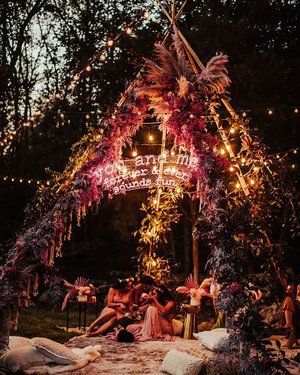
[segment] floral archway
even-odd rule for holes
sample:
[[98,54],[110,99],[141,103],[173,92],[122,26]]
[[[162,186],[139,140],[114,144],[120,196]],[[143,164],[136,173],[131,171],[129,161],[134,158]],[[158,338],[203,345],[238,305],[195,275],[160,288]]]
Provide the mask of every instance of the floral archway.
[[[281,204],[291,200],[291,192],[285,190],[282,184],[278,190],[274,188],[275,177],[272,173],[261,183],[261,175],[272,168],[269,157],[264,147],[251,137],[245,123],[234,114],[226,121],[239,135],[239,157],[234,154],[227,133],[220,122],[217,109],[221,102],[231,109],[225,97],[230,83],[226,69],[227,57],[221,54],[212,58],[200,73],[197,68],[197,57],[175,25],[171,44],[159,44],[155,45],[156,61],[146,60],[145,67],[134,82],[129,86],[115,109],[92,131],[73,147],[74,153],[62,174],[54,176],[52,186],[43,188],[33,204],[31,219],[23,228],[9,252],[5,266],[1,268],[0,287],[0,307],[13,306],[26,281],[48,276],[47,272],[61,252],[64,241],[70,239],[73,225],[80,224],[91,206],[98,206],[107,191],[111,197],[114,193],[99,178],[99,169],[122,163],[122,149],[132,142],[133,137],[149,116],[154,117],[161,122],[160,129],[173,142],[176,153],[183,149],[196,161],[190,180],[196,188],[192,197],[199,200],[199,211],[193,234],[196,240],[200,237],[210,245],[212,255],[209,261],[210,270],[221,286],[218,306],[227,318],[227,327],[232,330],[234,348],[238,350],[241,342],[245,343],[242,354],[247,357],[255,339],[254,333],[259,328],[254,325],[250,328],[254,315],[246,296],[240,276],[242,271],[238,259],[248,245],[265,237],[268,223],[264,216],[271,210],[263,198],[267,191],[274,191],[274,200]],[[270,246],[261,241],[260,248]],[[211,126],[213,120],[217,125],[213,130]],[[283,176],[280,169],[276,177]],[[248,170],[243,174],[242,167]],[[254,225],[259,219],[260,225]],[[245,219],[238,220],[246,214]]]

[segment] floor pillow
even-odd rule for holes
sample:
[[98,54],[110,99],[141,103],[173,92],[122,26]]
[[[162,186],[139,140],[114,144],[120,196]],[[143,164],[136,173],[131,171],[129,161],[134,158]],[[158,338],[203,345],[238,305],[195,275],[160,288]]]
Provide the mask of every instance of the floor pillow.
[[168,352],[164,358],[161,368],[161,372],[163,372],[172,375],[198,375],[202,367],[202,361],[198,358],[185,353],[179,351],[175,349],[173,349]]
[[194,337],[200,341],[205,347],[213,351],[217,351],[220,350],[222,345],[228,340],[229,336],[227,332],[226,328],[219,328],[209,331],[205,331],[197,333],[194,333]]
[[47,364],[51,362],[49,358],[45,356],[41,353],[37,351],[33,345],[29,346],[25,346],[9,350],[3,355],[1,356],[0,361],[0,366],[6,369],[10,373],[14,373],[18,371],[23,371],[33,366],[38,366]]
[[39,352],[48,357],[55,363],[60,364],[66,365],[75,363],[78,359],[78,356],[70,349],[62,344],[56,342],[46,338],[36,337],[31,340],[33,344]]
[[9,349],[16,349],[16,348],[28,346],[32,346],[32,343],[30,339],[24,337],[16,336],[10,336],[9,339]]

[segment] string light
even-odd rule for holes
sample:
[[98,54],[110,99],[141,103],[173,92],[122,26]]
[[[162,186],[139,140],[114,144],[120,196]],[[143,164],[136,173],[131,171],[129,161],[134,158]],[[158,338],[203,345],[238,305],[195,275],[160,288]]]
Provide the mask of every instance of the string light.
[[252,186],[255,184],[255,181],[252,179],[251,178],[250,183]]
[[[1,140],[0,145],[2,147],[6,147],[10,144],[14,137],[21,129],[32,126],[34,127],[38,126],[36,122],[42,114],[42,108],[38,108],[36,112],[32,117],[31,122],[25,121],[18,126],[15,130],[12,136],[12,132],[8,132],[5,136],[5,138]],[[95,55],[90,58],[88,65],[79,72],[70,78],[70,82],[66,84],[65,89],[68,90],[74,90],[79,80],[80,76],[84,71],[89,72],[92,70],[91,62],[93,63],[100,59],[100,61],[105,61],[106,57],[103,53],[98,51]],[[61,93],[55,93],[48,98],[44,100],[43,107],[44,105],[43,112],[53,101],[61,98]],[[106,46],[108,47],[112,47],[114,43],[118,39],[122,32],[113,39],[108,39]],[[133,30],[132,26],[135,22],[131,22],[129,26],[125,28],[124,32],[127,34],[131,34]],[[149,13],[147,10],[144,14],[144,18],[146,19],[149,17]],[[104,46],[102,49],[106,49]]]
[[229,167],[230,172],[234,172],[234,167],[232,166]]
[[273,114],[273,110],[271,109],[268,110],[268,115],[272,115]]
[[170,154],[171,156],[175,156],[175,151],[173,150],[171,150]]
[[135,148],[132,152],[132,156],[135,157],[138,155],[137,151]]
[[299,109],[297,108],[295,108],[294,111],[295,114],[298,114],[299,113]]
[[220,154],[223,155],[225,155],[225,151],[222,147],[220,150]]
[[148,138],[150,142],[153,142],[154,140],[154,136],[150,133]]
[[145,11],[143,17],[144,15],[144,19],[148,19],[150,14],[148,10]]
[[293,152],[295,154],[297,154],[297,149],[294,149]]
[[246,163],[246,159],[244,158],[242,158],[241,161],[242,164],[245,164]]
[[239,182],[237,182],[235,186],[236,186],[237,189],[240,189],[241,186]]
[[295,164],[293,164],[291,165],[292,169],[295,169],[296,168]]
[[235,133],[235,128],[233,127],[230,128],[230,133],[233,134]]
[[32,179],[27,179],[15,177],[7,176],[0,176],[0,179],[7,182],[21,183],[21,184],[23,183],[31,185],[31,184],[35,184],[39,186],[41,185],[45,185],[49,186],[50,185],[50,181],[48,180],[44,181]]
[[242,113],[242,117],[246,117],[247,115],[247,114],[244,110]]

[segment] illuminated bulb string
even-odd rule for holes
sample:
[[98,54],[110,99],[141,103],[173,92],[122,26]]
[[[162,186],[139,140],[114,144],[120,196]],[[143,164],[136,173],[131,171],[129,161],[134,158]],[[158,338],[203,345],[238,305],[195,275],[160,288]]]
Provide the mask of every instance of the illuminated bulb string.
[[[124,32],[127,35],[131,35],[133,31],[132,27],[137,23],[137,21],[133,21],[125,27],[116,37],[108,39],[105,46],[95,53],[93,57],[89,59],[88,64],[72,77],[65,87],[65,91],[74,90],[78,81],[80,77],[83,72],[92,72],[92,64],[99,60],[103,62],[106,58],[105,51],[113,46]],[[61,98],[61,94],[57,91],[42,103],[43,107],[39,107],[33,116],[22,123],[17,128],[12,131],[9,131],[7,135],[0,141],[0,147],[4,148],[5,147],[9,146],[19,131],[24,128],[32,126],[37,126],[37,122],[42,114],[42,110],[46,110],[53,102]],[[142,14],[144,19],[149,19],[149,13],[150,12],[146,11]],[[63,89],[59,90],[63,92]]]
[[0,176],[0,179],[5,182],[7,182],[24,183],[34,185],[43,186],[47,185],[48,186],[50,185],[50,181],[48,180],[44,181],[46,180],[30,179],[17,177],[7,176]]

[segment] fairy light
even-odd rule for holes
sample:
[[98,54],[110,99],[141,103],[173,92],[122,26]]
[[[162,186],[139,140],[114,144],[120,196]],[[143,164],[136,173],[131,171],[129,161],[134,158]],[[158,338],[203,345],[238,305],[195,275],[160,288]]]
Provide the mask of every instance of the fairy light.
[[220,150],[220,154],[223,155],[225,155],[225,151],[222,147]]
[[[98,52],[89,59],[89,64],[76,74],[71,77],[69,83],[67,83],[64,89],[73,91],[75,89],[76,85],[79,81],[81,74],[85,71],[89,73],[92,69],[91,63],[95,63],[99,59],[103,62],[106,58],[103,52]],[[20,131],[21,129],[32,126],[35,127],[37,126],[36,119],[37,121],[42,114],[40,107],[32,118],[32,124],[25,121],[22,123],[15,129],[16,133]],[[44,108],[51,104],[56,100],[63,96],[59,92],[52,95],[48,98],[43,100],[44,104]],[[9,133],[2,139],[0,143],[0,147],[5,147],[9,146],[14,137]],[[112,47],[116,41],[119,37],[121,33],[114,38],[108,39],[106,43],[107,47]],[[132,33],[133,29],[131,26],[134,22],[131,22],[129,26],[125,28],[123,32],[129,35]],[[146,20],[149,16],[149,12],[145,11],[143,15]],[[12,112],[8,114],[8,118],[11,118],[14,114],[13,110]],[[106,49],[104,46],[102,49]]]
[[235,128],[233,127],[230,128],[230,133],[233,134],[235,133]]
[[299,109],[297,108],[295,108],[294,111],[295,114],[298,114],[299,113]]
[[292,169],[295,169],[296,168],[295,164],[293,164],[291,165]]
[[242,117],[246,117],[247,115],[247,114],[244,110],[242,113]]
[[271,109],[268,110],[268,115],[273,115],[273,110]]
[[147,9],[144,13],[143,17],[145,18],[143,19],[148,19],[150,15],[149,11]]
[[255,181],[252,179],[251,178],[250,183],[252,186],[255,184]]
[[245,164],[246,163],[246,159],[244,158],[242,158],[241,161],[242,164]]
[[228,144],[225,146],[227,151],[230,151],[231,150],[231,146]]
[[170,154],[171,156],[175,156],[175,151],[173,150],[171,150]]
[[234,172],[234,167],[232,166],[229,167],[230,172]]
[[235,186],[237,189],[240,189],[241,186],[239,182],[237,182]]
[[154,136],[150,133],[148,137],[149,141],[152,142],[154,141]]
[[132,152],[132,156],[135,157],[138,155],[137,151],[135,148]]
[[297,154],[297,149],[294,149],[293,152],[295,154]]

